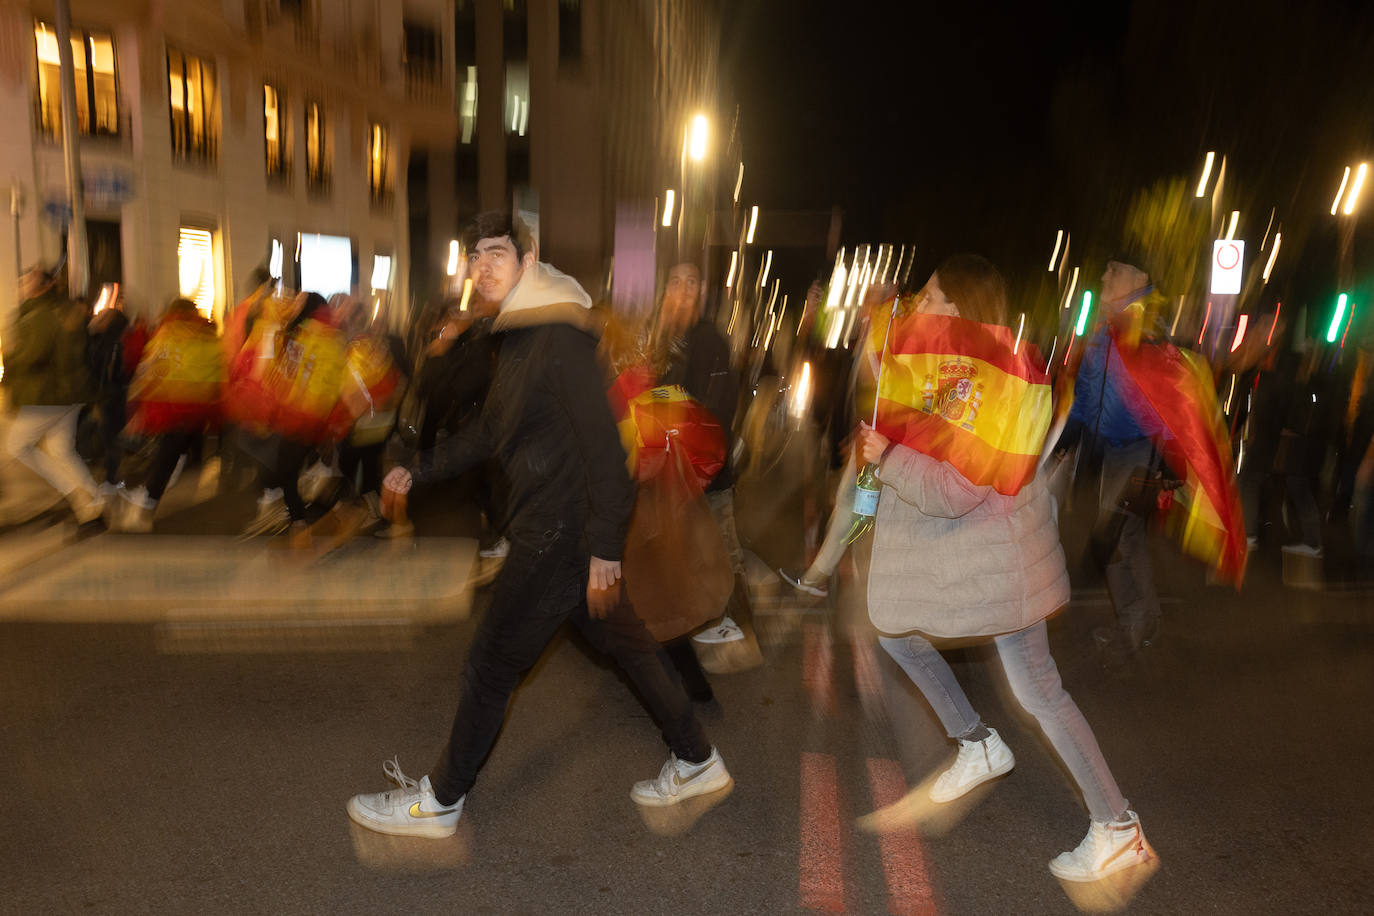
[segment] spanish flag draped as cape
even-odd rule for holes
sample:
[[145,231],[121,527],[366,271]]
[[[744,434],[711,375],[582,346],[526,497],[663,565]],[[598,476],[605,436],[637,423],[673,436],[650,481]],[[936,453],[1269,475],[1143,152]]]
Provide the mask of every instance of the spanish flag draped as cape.
[[875,359],[882,353],[875,428],[887,438],[949,464],[975,485],[990,486],[1004,495],[1014,495],[1033,478],[1051,418],[1052,388],[1037,349],[1014,338],[1011,329],[955,317],[915,314],[888,318],[890,306],[876,305],[869,344]]
[[1184,484],[1177,492],[1181,497],[1168,506],[1167,526],[1176,533],[1184,552],[1213,567],[1218,578],[1238,586],[1243,579],[1247,557],[1243,518],[1228,435],[1208,364],[1202,356],[1169,343],[1142,342],[1132,347],[1129,332],[1112,327],[1109,332],[1124,367],[1168,430],[1161,449],[1166,466]]
[[610,388],[608,397],[627,456],[628,470],[635,481],[645,481],[658,475],[667,464],[669,439],[676,439],[694,473],[698,484],[704,489],[723,468],[725,460],[725,437],[720,425],[708,410],[678,385],[658,386],[651,369],[637,365],[622,372]]

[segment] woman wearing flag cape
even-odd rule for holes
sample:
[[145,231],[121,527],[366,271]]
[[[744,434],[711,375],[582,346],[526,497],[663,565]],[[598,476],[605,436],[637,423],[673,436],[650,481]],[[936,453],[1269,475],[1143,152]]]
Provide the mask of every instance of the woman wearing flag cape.
[[881,487],[869,580],[869,611],[883,647],[912,679],[959,748],[955,762],[935,779],[928,795],[934,803],[948,803],[1014,768],[1014,756],[997,732],[982,722],[931,639],[991,637],[1016,699],[1035,719],[1081,790],[1091,817],[1090,831],[1078,847],[1051,860],[1050,871],[1064,881],[1087,882],[1154,859],[1136,814],[1129,809],[1080,710],[1064,690],[1047,642],[1045,619],[1069,601],[1069,581],[1049,494],[1035,472],[1051,416],[1051,388],[1038,354],[1006,326],[1006,295],[1002,276],[991,263],[975,255],[956,255],[944,261],[917,298],[915,314],[892,317],[881,354],[874,426],[861,428],[858,445],[862,462],[875,464]]

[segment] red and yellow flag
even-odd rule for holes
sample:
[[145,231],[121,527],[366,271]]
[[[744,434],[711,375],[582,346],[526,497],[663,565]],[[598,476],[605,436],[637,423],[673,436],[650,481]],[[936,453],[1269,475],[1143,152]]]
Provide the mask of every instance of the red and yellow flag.
[[1179,538],[1184,552],[1212,566],[1219,578],[1239,586],[1243,578],[1247,557],[1243,518],[1228,435],[1208,364],[1200,355],[1169,344],[1126,345],[1113,330],[1113,337],[1124,367],[1167,428],[1162,450],[1165,462],[1176,477],[1184,482],[1171,508],[1167,524]]
[[669,441],[675,441],[687,460],[703,490],[723,468],[725,459],[725,437],[720,425],[710,412],[679,385],[658,386],[651,370],[643,366],[626,369],[615,381],[607,394],[626,453],[629,472],[637,482],[656,477],[667,465]]
[[[1034,476],[1051,418],[1052,390],[1037,349],[1022,341],[1018,344],[1009,328],[954,317],[916,314],[896,317],[889,323],[877,321],[878,305],[869,344],[875,354],[883,352],[878,390],[876,429],[886,437],[951,465],[974,484],[991,486],[1004,495],[1014,495]],[[886,351],[880,348],[886,331]]]
[[139,404],[132,418],[132,426],[143,434],[155,435],[175,430],[192,429],[219,420],[221,395],[226,379],[224,360],[214,325],[195,312],[171,315],[163,320],[146,345],[130,386],[129,401]]

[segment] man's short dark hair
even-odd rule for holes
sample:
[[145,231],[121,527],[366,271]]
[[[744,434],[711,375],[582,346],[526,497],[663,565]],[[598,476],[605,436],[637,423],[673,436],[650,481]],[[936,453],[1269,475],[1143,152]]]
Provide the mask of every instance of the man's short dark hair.
[[532,238],[528,227],[508,210],[494,210],[481,213],[469,225],[464,233],[463,241],[466,248],[471,251],[481,239],[509,237],[516,250],[518,258],[522,259],[526,253],[533,250]]

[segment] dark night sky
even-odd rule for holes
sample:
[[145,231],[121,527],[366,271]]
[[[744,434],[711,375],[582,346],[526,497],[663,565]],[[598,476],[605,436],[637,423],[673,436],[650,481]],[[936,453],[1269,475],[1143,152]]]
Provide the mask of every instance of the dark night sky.
[[[1285,226],[1285,242],[1306,243],[1292,278],[1330,262],[1333,233],[1327,211],[1344,163],[1374,154],[1374,4],[1343,2],[1293,4],[1274,0],[1245,3],[1099,3],[1087,6],[957,4],[838,4],[813,0],[742,0],[726,5],[722,54],[725,96],[740,104],[748,202],[783,209],[844,207],[844,242],[909,241],[919,245],[918,271],[931,269],[945,254],[969,249],[988,255],[1012,277],[1042,269],[1061,225],[1098,251],[1113,247],[1131,194],[1161,178],[1195,180],[1207,149],[1228,154],[1229,207],[1242,210],[1240,236],[1261,237],[1272,206]],[[787,260],[788,282],[804,285],[819,266],[810,255]]]

